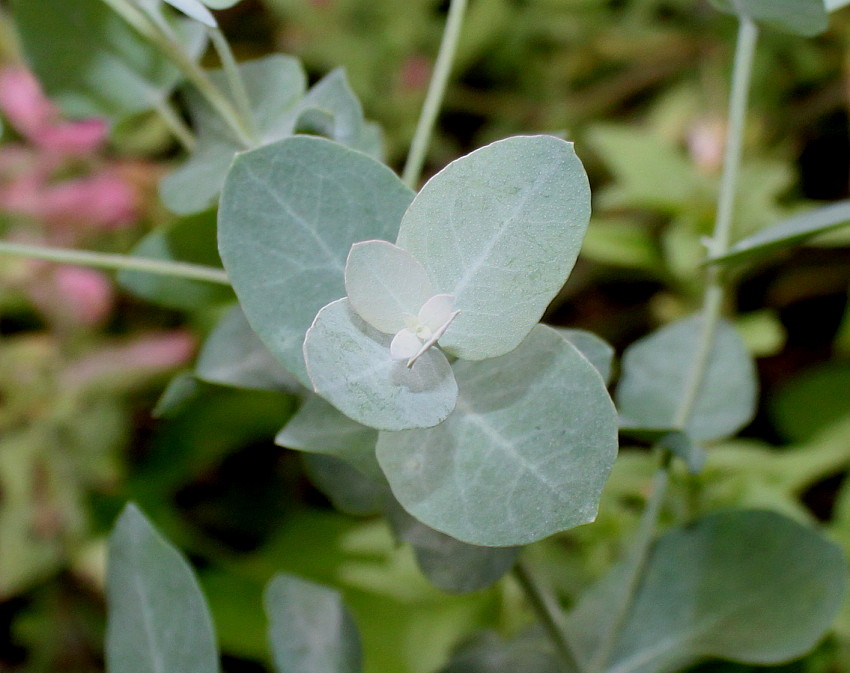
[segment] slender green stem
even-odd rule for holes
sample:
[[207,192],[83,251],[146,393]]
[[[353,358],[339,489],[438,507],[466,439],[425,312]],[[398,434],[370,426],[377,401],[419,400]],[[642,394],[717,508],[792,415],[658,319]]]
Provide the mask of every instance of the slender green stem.
[[[742,154],[745,122],[752,70],[759,29],[752,20],[743,15],[740,20],[735,56],[731,94],[729,106],[729,124],[714,232],[709,252],[711,256],[720,256],[726,253],[730,246],[736,189]],[[707,269],[706,286],[702,311],[702,326],[700,338],[685,390],[675,418],[675,427],[684,428],[691,416],[709,363],[716,328],[721,316],[725,294],[721,269],[715,265]]]
[[444,97],[456,53],[468,0],[451,0],[445,29],[432,76],[403,173],[403,181],[414,190],[420,178],[430,140]]
[[222,31],[217,28],[208,28],[208,33],[221,62],[233,100],[235,101],[241,116],[252,135],[256,136],[256,130],[250,104],[250,99],[243,79],[236,60],[229,44]]
[[136,271],[158,275],[170,276],[225,285],[230,285],[227,275],[222,269],[189,263],[133,257],[119,254],[111,254],[35,245],[22,244],[0,241],[0,254],[26,257],[62,263],[118,270]]
[[196,140],[192,131],[168,100],[162,99],[156,102],[155,108],[156,112],[174,136],[187,152],[192,152],[196,144]]
[[521,558],[512,569],[515,578],[524,592],[528,601],[554,645],[566,671],[570,673],[579,673],[583,670],[567,638],[565,626],[563,622],[563,612],[552,595],[544,590],[533,578],[533,574]]
[[248,148],[254,147],[257,143],[253,133],[228,99],[211,80],[206,72],[188,55],[167,23],[154,21],[151,17],[139,10],[127,0],[102,0],[107,4],[141,34],[155,44],[175,64],[206,99],[232,130],[241,144]]

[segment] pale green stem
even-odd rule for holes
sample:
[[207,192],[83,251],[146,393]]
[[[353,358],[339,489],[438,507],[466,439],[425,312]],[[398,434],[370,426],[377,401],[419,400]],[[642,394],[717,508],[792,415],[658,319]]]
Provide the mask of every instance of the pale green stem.
[[249,96],[236,60],[229,44],[222,31],[217,28],[208,28],[208,33],[221,62],[232,97],[239,109],[241,116],[252,135],[257,135]]
[[246,123],[228,99],[215,85],[204,70],[186,53],[182,45],[167,25],[162,25],[139,10],[127,0],[103,0],[135,29],[162,50],[206,99],[232,130],[241,144],[248,148],[256,146],[256,140]]
[[444,97],[456,53],[468,0],[451,0],[446,24],[433,73],[419,119],[403,173],[403,181],[412,189],[417,189],[431,137]]
[[[722,255],[727,252],[730,245],[736,188],[742,153],[745,119],[758,30],[753,21],[747,17],[741,17],[735,55],[731,95],[729,105],[729,124],[714,232],[708,256]],[[629,557],[631,565],[623,594],[623,601],[618,605],[615,623],[594,661],[593,671],[602,671],[607,664],[631,609],[654,537],[661,506],[668,486],[671,455],[666,451],[654,479],[653,492],[644,512],[638,533]],[[721,316],[725,293],[720,268],[711,266],[707,271],[706,286],[703,299],[701,332],[684,391],[674,419],[674,426],[684,430],[691,417],[709,364],[716,328]]]
[[34,245],[22,244],[0,241],[0,254],[18,256],[69,264],[118,270],[134,271],[159,275],[170,276],[225,285],[230,285],[227,275],[223,270],[212,267],[182,262],[140,258],[131,256]]
[[581,673],[582,669],[567,638],[563,611],[552,595],[545,591],[533,578],[533,574],[520,558],[513,568],[513,574],[523,591],[530,605],[556,648],[557,653],[562,662],[565,671],[569,673]]
[[196,140],[192,131],[169,102],[164,99],[158,99],[155,104],[155,108],[156,112],[174,136],[187,152],[192,152],[196,144]]

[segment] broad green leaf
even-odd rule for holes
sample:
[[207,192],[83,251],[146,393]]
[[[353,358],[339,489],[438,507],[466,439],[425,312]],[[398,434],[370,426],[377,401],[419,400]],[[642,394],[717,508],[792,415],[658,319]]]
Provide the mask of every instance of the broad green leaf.
[[449,593],[467,593],[485,589],[500,579],[513,566],[520,551],[519,547],[483,547],[464,543],[431,528],[409,515],[394,499],[390,498],[386,513],[395,537],[413,547],[418,566],[429,581],[442,590]]
[[307,369],[315,391],[353,420],[371,427],[386,430],[399,430],[430,427],[443,421],[454,408],[457,397],[457,386],[451,367],[442,352],[435,348],[429,350],[411,367],[390,357],[390,335],[380,333],[362,320],[351,308],[346,298],[331,303],[319,312],[304,341],[304,353]]
[[[663,673],[679,671],[703,659],[714,657],[761,665],[781,663],[805,654],[824,635],[840,606],[845,587],[847,568],[841,550],[814,530],[775,513],[764,511],[730,511],[708,516],[691,525],[671,531],[658,540],[650,554],[632,604],[613,649],[606,673]],[[583,599],[572,616],[572,631],[579,655],[588,660],[598,646],[599,622],[608,619],[612,607],[606,600],[610,580],[604,580]]]
[[692,475],[700,472],[705,464],[706,456],[705,450],[698,445],[694,444],[690,437],[685,432],[671,428],[659,428],[633,427],[626,425],[620,425],[620,434],[627,438],[652,445],[656,445],[669,451],[684,461]]
[[432,429],[380,433],[376,453],[396,498],[408,512],[428,526],[467,543],[488,546],[511,546],[529,543],[557,532],[594,520],[601,491],[617,452],[617,421],[615,411],[600,375],[580,352],[550,327],[537,326],[517,349],[489,363],[457,362],[453,368],[460,388],[456,409],[446,421]]
[[347,461],[359,469],[366,475],[382,482],[383,476],[375,456],[375,447],[379,431],[354,421],[344,415],[318,395],[311,395],[305,401],[288,423],[274,438],[277,445],[306,452],[328,454]]
[[[189,88],[186,97],[197,137],[197,145],[186,162],[164,178],[160,184],[160,195],[165,205],[176,214],[187,214],[210,208],[222,188],[229,168],[237,152],[245,149],[219,115],[195,89]],[[306,79],[301,63],[293,57],[276,54],[240,64],[239,68],[248,95],[259,145],[265,145],[293,134],[298,113],[298,105],[305,91]],[[220,70],[209,73],[213,82],[226,91],[228,86],[224,73]]]
[[724,263],[734,261],[742,261],[761,256],[768,253],[796,246],[813,237],[850,225],[850,201],[842,201],[837,203],[810,211],[790,218],[760,231],[735,243],[726,254],[711,258],[708,263]]
[[565,671],[550,643],[542,634],[532,633],[523,634],[512,641],[505,641],[494,631],[486,631],[463,644],[440,673],[577,673],[573,671]]
[[[181,74],[164,55],[131,28],[101,0],[76,0],[70,3],[63,0],[14,0],[11,5],[13,15],[29,66],[38,76],[48,95],[58,103],[66,114],[73,117],[105,116],[115,121],[132,114],[153,109],[158,102],[168,97],[181,78]],[[204,27],[192,21],[174,23],[189,53],[198,57],[206,42]]]
[[165,671],[179,671],[183,673],[217,673],[219,667],[212,622],[203,596],[193,573],[187,562],[152,526],[134,505],[127,505],[110,536],[107,581],[108,621],[106,641],[106,659],[108,673],[161,673]]
[[383,152],[380,130],[376,125],[365,121],[361,104],[351,88],[344,69],[337,68],[324,77],[309,90],[301,102],[300,109],[299,124],[316,112],[323,113],[319,117],[327,127],[320,129],[321,134],[333,139],[347,146],[364,152],[379,160]]
[[303,457],[306,472],[312,482],[330,501],[337,510],[355,516],[370,516],[380,513],[389,494],[389,490],[382,477],[377,480],[368,477],[360,470],[354,467],[348,462],[332,455],[316,453],[305,453]]
[[[622,376],[616,391],[617,406],[627,425],[654,429],[672,428],[689,380],[701,333],[701,317],[693,316],[666,326],[631,345],[622,357]],[[717,326],[705,373],[691,417],[684,429],[696,442],[717,440],[733,435],[751,420],[757,404],[757,378],[754,364],[735,328],[722,320]]]
[[164,0],[165,2],[192,18],[211,28],[217,28],[217,22],[205,5],[199,0]]
[[344,268],[351,245],[361,240],[395,238],[401,218],[413,195],[389,168],[366,156],[319,137],[294,137],[238,156],[227,178],[219,214],[219,251],[249,323],[283,366],[311,389],[302,354],[303,339],[320,308],[345,295]]
[[274,390],[292,393],[299,393],[303,390],[298,381],[280,365],[252,330],[239,307],[235,305],[219,322],[210,333],[203,345],[195,367],[195,375],[201,380],[216,384],[256,390]]
[[824,0],[711,0],[712,4],[722,11],[741,16],[747,16],[757,22],[762,22],[783,31],[804,36],[813,36],[824,32],[828,26],[828,15]]
[[589,220],[590,194],[586,174],[570,143],[551,136],[525,136],[498,141],[456,161],[432,178],[416,197],[402,220],[397,244],[412,253],[425,267],[436,292],[454,295],[459,314],[439,343],[446,351],[463,359],[477,360],[499,356],[515,348],[533,328],[572,270]]
[[585,330],[565,328],[556,328],[559,334],[577,348],[591,363],[599,372],[606,384],[610,382],[614,355],[614,348],[601,338],[591,332]]
[[360,673],[362,667],[360,638],[353,620],[337,591],[292,575],[278,574],[271,581],[265,590],[264,603],[269,622],[268,635],[276,673]]
[[345,285],[350,304],[362,319],[381,332],[394,334],[407,326],[407,318],[417,315],[420,309],[435,293],[424,268],[414,256],[407,251],[386,241],[365,241],[352,246],[345,266]]
[[[157,229],[146,235],[131,251],[131,256],[161,260],[187,262],[220,268],[221,264],[216,245],[216,219],[213,210],[178,220],[170,227]],[[233,300],[233,291],[224,285],[133,271],[121,271],[116,278],[122,287],[136,295],[156,304],[181,310],[198,311],[211,305]]]

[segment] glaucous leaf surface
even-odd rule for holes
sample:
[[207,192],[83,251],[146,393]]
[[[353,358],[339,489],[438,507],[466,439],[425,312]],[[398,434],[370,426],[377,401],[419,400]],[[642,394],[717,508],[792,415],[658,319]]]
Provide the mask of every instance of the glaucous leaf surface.
[[332,455],[316,453],[304,453],[303,458],[306,472],[314,486],[326,496],[337,510],[355,516],[370,516],[380,513],[389,494],[389,490],[382,477],[378,480],[367,477],[362,471],[352,466],[350,462],[338,458]]
[[[654,429],[672,428],[677,411],[687,386],[701,331],[701,317],[693,316],[665,326],[631,345],[624,353],[621,364],[622,374],[615,397],[625,425]],[[695,441],[712,441],[733,435],[750,421],[755,411],[757,400],[757,380],[754,364],[740,336],[731,324],[722,320],[717,327],[703,382],[697,397],[693,412],[685,430]]]
[[394,239],[403,214],[414,196],[390,169],[369,157],[318,137],[293,137],[238,156],[226,181],[219,214],[219,249],[225,266],[250,325],[284,367],[311,389],[302,354],[303,339],[320,308],[345,295],[344,268],[351,245],[366,239]]
[[268,635],[276,673],[361,673],[362,659],[360,640],[357,628],[337,591],[287,574],[278,574],[269,582],[264,595],[264,603],[269,622]]
[[542,634],[522,634],[514,640],[506,641],[493,631],[486,631],[463,644],[439,673],[577,673],[573,671],[565,671],[559,660],[553,651],[551,645]]
[[200,379],[209,383],[248,389],[301,393],[303,389],[297,379],[280,365],[250,327],[239,306],[233,306],[222,318],[209,334],[202,347],[195,366],[195,375]]
[[[847,567],[841,550],[814,530],[776,513],[764,511],[729,511],[708,516],[664,535],[652,549],[630,611],[626,615],[606,673],[663,673],[681,670],[705,658],[714,657],[761,665],[788,661],[805,653],[825,634],[841,604],[845,587]],[[570,620],[578,653],[588,659],[598,644],[599,620],[606,620],[612,609],[604,597],[610,592],[609,580],[604,580],[582,600]]]
[[[216,217],[213,210],[180,219],[171,226],[150,231],[129,253],[135,257],[192,263],[220,268],[221,262],[216,245]],[[224,285],[133,271],[123,270],[116,276],[121,286],[135,295],[159,305],[180,310],[197,311],[212,305],[234,300],[232,290]]]
[[712,4],[722,11],[733,14],[748,16],[758,23],[762,22],[783,31],[806,36],[813,36],[824,32],[828,26],[828,12],[823,0],[711,0]]
[[313,394],[308,397],[287,424],[275,437],[275,443],[280,446],[312,453],[328,454],[349,462],[366,475],[383,482],[383,474],[377,463],[375,453],[378,431],[350,419],[318,395]]
[[359,316],[379,331],[389,334],[394,334],[404,328],[408,317],[417,315],[420,309],[435,293],[424,268],[414,256],[407,251],[386,241],[373,240],[354,244],[348,256],[345,269],[345,284],[349,302]]
[[391,496],[385,511],[395,538],[412,546],[419,568],[427,579],[442,591],[459,594],[482,590],[499,580],[513,566],[520,551],[520,547],[485,547],[467,544],[429,527],[408,514]]
[[422,355],[413,367],[390,357],[390,335],[379,332],[362,320],[351,308],[347,299],[340,299],[322,308],[308,331],[304,343],[304,355],[310,379],[316,392],[353,420],[371,427],[386,430],[398,430],[430,427],[443,421],[454,409],[458,390],[451,367],[442,352],[434,347]]
[[727,254],[709,259],[711,263],[747,260],[775,251],[789,248],[800,244],[813,237],[850,225],[850,201],[843,201],[792,217],[760,231],[735,243]]
[[205,601],[193,573],[185,559],[154,528],[134,505],[128,505],[119,518],[109,540],[107,583],[108,621],[106,640],[106,660],[108,673],[148,673],[160,671],[179,671],[183,673],[217,673],[219,666],[212,623]]
[[850,4],[850,0],[825,0],[825,4],[827,11],[832,12],[844,7]]
[[536,324],[570,274],[587,227],[590,213],[590,194],[587,177],[571,143],[549,136],[519,136],[496,142],[451,163],[425,184],[404,216],[396,244],[409,251],[425,266],[436,292],[454,295],[459,315],[439,343],[447,352],[464,359],[477,360],[499,356],[515,348]]
[[606,384],[610,382],[614,357],[614,348],[603,339],[589,331],[569,328],[555,328],[560,335],[576,347],[591,363],[599,372]]
[[466,543],[489,546],[511,546],[529,543],[560,531],[594,520],[602,488],[617,454],[617,417],[599,372],[576,349],[550,327],[539,325],[516,350],[485,364],[460,360],[453,366],[459,389],[456,409],[446,421],[432,429],[380,433],[376,453],[396,498],[409,513],[427,525]]
[[[13,16],[29,66],[35,72],[48,95],[58,103],[66,114],[73,117],[103,116],[115,121],[132,114],[153,109],[157,102],[166,98],[181,79],[180,73],[159,50],[152,46],[101,0],[76,0],[72,3],[61,0],[15,0],[11,4]],[[204,27],[193,21],[181,21],[174,24],[175,30],[183,40],[189,53],[198,57],[207,41]]]
[[[210,208],[221,189],[232,161],[237,152],[246,149],[204,97],[193,88],[189,88],[186,97],[197,139],[196,147],[185,163],[164,178],[160,184],[160,195],[165,205],[176,214],[187,214]],[[276,54],[240,64],[239,68],[249,99],[259,145],[265,145],[293,134],[298,112],[298,106],[306,87],[306,77],[300,62],[292,57]],[[219,69],[210,73],[211,80],[224,91],[228,90],[227,78]]]

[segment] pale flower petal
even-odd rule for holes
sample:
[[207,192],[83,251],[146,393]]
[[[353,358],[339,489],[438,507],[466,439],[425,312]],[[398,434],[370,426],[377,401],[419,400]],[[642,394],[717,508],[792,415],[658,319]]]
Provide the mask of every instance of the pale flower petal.
[[407,360],[417,354],[421,347],[422,343],[415,333],[408,329],[402,329],[394,337],[390,345],[390,354],[392,359],[397,360]]

